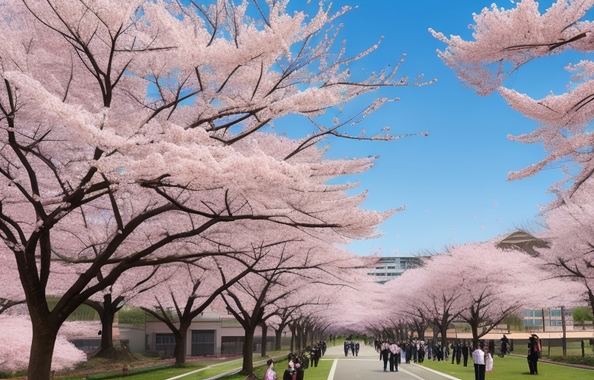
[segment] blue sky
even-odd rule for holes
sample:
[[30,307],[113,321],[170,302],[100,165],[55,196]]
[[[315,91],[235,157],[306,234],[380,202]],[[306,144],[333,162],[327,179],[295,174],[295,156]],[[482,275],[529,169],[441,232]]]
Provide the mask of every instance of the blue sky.
[[[429,34],[429,27],[448,35],[453,34],[470,38],[472,14],[490,6],[493,0],[406,1],[396,0],[335,0],[334,9],[346,4],[359,6],[340,19],[344,24],[342,35],[351,54],[363,50],[384,36],[379,50],[365,61],[366,70],[377,69],[397,62],[403,52],[408,55],[399,73],[413,77],[423,73],[427,79],[438,78],[438,82],[429,86],[390,89],[379,93],[402,98],[399,102],[390,103],[365,121],[364,128],[371,129],[389,125],[393,134],[429,131],[429,137],[414,137],[388,142],[333,141],[327,157],[363,157],[380,154],[376,164],[369,172],[352,179],[361,181],[360,190],[369,190],[369,197],[363,207],[381,211],[406,205],[408,210],[398,213],[380,227],[382,238],[356,242],[348,248],[361,256],[380,252],[384,256],[398,255],[405,256],[440,251],[448,245],[476,241],[484,241],[523,227],[534,228],[540,219],[538,205],[545,205],[554,198],[546,190],[563,177],[560,169],[551,169],[525,180],[506,182],[507,173],[536,162],[544,156],[542,145],[527,145],[509,141],[506,135],[530,132],[538,125],[509,108],[497,93],[482,98],[463,86],[452,71],[445,66],[437,56],[436,49],[443,49],[444,45]],[[575,62],[584,57],[574,54],[555,57],[522,68],[508,80],[507,85],[536,97],[546,96],[552,89],[557,93],[563,91],[569,80],[569,74],[562,69],[568,62]],[[497,2],[500,7],[510,8],[515,5],[508,0]],[[297,8],[306,0],[294,1],[291,5]],[[541,1],[543,10],[553,2]],[[358,64],[353,70],[363,70]]]

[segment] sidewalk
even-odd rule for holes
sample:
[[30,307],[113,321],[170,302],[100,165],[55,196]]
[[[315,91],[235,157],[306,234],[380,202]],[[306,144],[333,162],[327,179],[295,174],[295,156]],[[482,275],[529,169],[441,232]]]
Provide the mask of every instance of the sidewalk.
[[346,357],[342,345],[332,347],[328,348],[325,356],[320,360],[329,360],[333,361],[332,369],[327,380],[341,380],[376,379],[386,378],[392,380],[457,380],[459,379],[431,369],[413,364],[399,364],[398,372],[384,372],[383,367],[383,362],[373,347],[369,346],[361,346],[358,356],[353,356],[350,351]]

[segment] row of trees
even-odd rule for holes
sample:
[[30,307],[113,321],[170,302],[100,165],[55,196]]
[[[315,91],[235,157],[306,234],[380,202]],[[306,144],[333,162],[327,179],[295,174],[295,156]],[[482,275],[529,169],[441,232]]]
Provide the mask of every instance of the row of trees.
[[[388,309],[383,309],[370,320],[370,328],[379,336],[403,339],[412,335],[423,339],[440,337],[442,347],[448,345],[447,332],[454,321],[464,321],[469,325],[475,347],[480,339],[513,315],[522,314],[524,309],[552,308],[561,306],[572,307],[584,304],[586,291],[580,283],[559,278],[547,268],[547,262],[541,257],[535,257],[516,249],[502,249],[497,247],[497,240],[485,243],[472,243],[451,247],[445,252],[424,258],[422,267],[407,270],[402,276],[385,284],[385,291],[396,303]],[[434,337],[425,337],[425,330],[431,326]]]
[[[338,29],[334,24],[349,8],[335,10],[321,3],[311,12],[289,12],[287,1],[170,1],[0,0],[0,76],[0,188],[0,225],[2,276],[1,310],[24,302],[33,327],[27,373],[30,379],[49,379],[56,338],[65,320],[80,304],[87,303],[99,312],[103,326],[102,350],[111,349],[111,327],[115,313],[126,303],[138,305],[168,325],[176,336],[176,360],[185,362],[185,334],[192,319],[208,307],[226,309],[238,319],[246,331],[244,372],[251,372],[251,340],[255,327],[285,314],[306,316],[305,305],[326,305],[325,288],[348,285],[344,279],[366,263],[335,247],[357,239],[372,237],[377,226],[397,210],[380,213],[361,209],[366,193],[352,195],[357,185],[345,183],[339,177],[360,173],[372,167],[374,159],[326,160],[321,142],[330,137],[391,140],[385,129],[373,134],[345,132],[389,100],[381,97],[360,109],[342,110],[350,101],[379,88],[418,84],[396,76],[397,64],[357,77],[348,68],[378,48],[348,55],[344,46],[335,46]],[[289,114],[301,116],[301,121],[290,128],[291,139],[274,133],[273,122]],[[60,297],[56,305],[48,305],[49,296]]]

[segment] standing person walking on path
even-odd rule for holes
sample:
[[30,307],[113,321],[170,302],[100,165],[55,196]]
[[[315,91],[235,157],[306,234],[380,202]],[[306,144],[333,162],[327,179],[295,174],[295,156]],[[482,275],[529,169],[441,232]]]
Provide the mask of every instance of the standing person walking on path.
[[390,362],[390,371],[393,372],[398,372],[398,363],[400,360],[400,348],[395,342],[391,342],[390,346],[389,344],[390,356],[389,360]]
[[390,341],[389,344],[389,364],[390,372],[393,372],[394,370],[394,366],[396,351],[395,353],[396,344],[392,341]]
[[380,352],[380,360],[383,360],[383,366],[384,372],[387,372],[387,368],[389,357],[390,350],[389,349],[389,345],[388,343],[384,341],[381,345]]
[[485,362],[485,353],[483,350],[483,344],[479,342],[479,346],[473,351],[472,355],[474,366],[475,380],[485,380],[485,373],[486,369]]

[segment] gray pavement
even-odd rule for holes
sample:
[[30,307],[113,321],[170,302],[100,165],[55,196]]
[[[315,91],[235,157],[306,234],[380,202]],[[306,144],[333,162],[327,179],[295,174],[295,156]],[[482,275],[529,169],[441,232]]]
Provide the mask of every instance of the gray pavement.
[[400,364],[398,372],[386,372],[383,371],[383,361],[379,361],[379,355],[372,346],[361,346],[358,357],[353,357],[350,352],[345,358],[342,344],[333,347],[329,347],[321,360],[329,360],[333,361],[332,369],[327,380],[369,380],[382,379],[405,380],[458,380],[457,378],[436,372],[414,364]]

